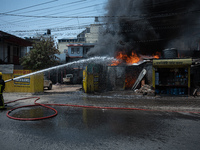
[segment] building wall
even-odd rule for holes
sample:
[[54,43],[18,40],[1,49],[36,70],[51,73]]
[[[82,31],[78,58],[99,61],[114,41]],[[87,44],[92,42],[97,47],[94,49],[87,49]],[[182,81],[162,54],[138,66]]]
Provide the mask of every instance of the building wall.
[[[27,52],[27,47],[23,47],[16,45],[7,43],[4,43],[0,44],[0,59],[5,63],[13,63],[17,65],[19,64],[19,58],[24,57]],[[8,57],[8,49],[10,49],[10,54]]]
[[0,46],[0,59],[5,62],[7,62],[7,47],[6,49],[7,44],[3,43],[1,43]]
[[99,35],[102,25],[100,24],[91,24],[90,27],[88,27],[78,35],[77,34],[77,39],[58,39],[58,48],[61,53],[64,53],[64,50],[69,48],[66,46],[71,43],[96,43],[98,40]]
[[4,57],[4,49],[3,44],[0,44],[0,60],[3,61]]
[[86,43],[96,43],[98,40],[100,30],[101,26],[102,25],[96,24],[92,24],[90,27],[90,33],[86,33],[85,38],[86,39]]
[[[83,47],[81,46],[76,46],[74,47],[73,45],[72,47],[68,47],[68,55],[71,57],[83,57]],[[79,51],[80,52],[77,51],[78,49]]]
[[58,43],[58,51],[59,49],[60,53],[64,53],[66,49],[67,51],[68,49],[67,44],[69,43],[66,42],[61,42],[63,43]]
[[78,40],[77,39],[73,39],[69,38],[70,39],[59,39],[58,42],[58,49],[60,52],[61,53],[66,53],[66,50],[68,50],[68,46],[66,45],[73,43],[78,43]]

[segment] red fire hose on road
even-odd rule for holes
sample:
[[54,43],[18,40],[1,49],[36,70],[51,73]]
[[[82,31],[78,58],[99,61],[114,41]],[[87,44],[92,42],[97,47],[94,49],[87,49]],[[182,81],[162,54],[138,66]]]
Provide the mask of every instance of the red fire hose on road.
[[[29,97],[25,98],[19,99],[12,101],[4,103],[7,104],[22,100],[31,99],[35,98],[34,105],[27,105],[16,107],[8,111],[6,115],[10,118],[12,119],[24,121],[30,121],[46,119],[56,116],[58,114],[57,110],[49,106],[63,106],[74,107],[85,108],[102,109],[106,109],[123,110],[138,110],[143,111],[166,112],[184,113],[187,113],[200,114],[200,112],[186,111],[181,111],[165,110],[155,110],[151,109],[135,108],[119,107],[109,107],[93,106],[80,105],[68,104],[41,104],[36,102],[41,98],[39,97]],[[33,107],[35,106],[40,106],[53,110],[55,113],[52,115],[44,117],[34,118],[19,118],[8,115],[13,111],[20,108],[29,107]]]
[[[35,102],[41,98],[39,97],[27,97],[29,98],[25,98],[19,99],[5,103],[5,104],[12,103],[17,101],[29,99],[36,98],[34,102],[36,104],[34,105],[27,105],[16,107],[8,111],[6,115],[7,115],[7,117],[11,118],[12,119],[25,121],[29,121],[40,120],[49,118],[53,117],[57,115],[57,110],[51,107],[45,105],[43,104],[37,103]],[[9,114],[13,111],[20,108],[29,107],[33,107],[36,106],[42,106],[49,109],[53,110],[55,113],[52,115],[44,117],[34,118],[19,118],[11,116]]]

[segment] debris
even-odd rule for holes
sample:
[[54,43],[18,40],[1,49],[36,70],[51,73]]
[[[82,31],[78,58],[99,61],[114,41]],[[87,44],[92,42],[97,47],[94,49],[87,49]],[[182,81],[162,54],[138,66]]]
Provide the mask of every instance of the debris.
[[152,91],[151,86],[145,84],[145,85],[140,88],[141,89],[136,89],[135,91],[136,93],[150,96],[155,96],[155,90],[153,90]]
[[132,90],[135,90],[140,82],[142,80],[146,73],[147,72],[146,69],[143,69],[140,73],[137,79],[132,88]]
[[200,88],[198,87],[194,89],[193,96],[195,97],[196,96],[200,96]]

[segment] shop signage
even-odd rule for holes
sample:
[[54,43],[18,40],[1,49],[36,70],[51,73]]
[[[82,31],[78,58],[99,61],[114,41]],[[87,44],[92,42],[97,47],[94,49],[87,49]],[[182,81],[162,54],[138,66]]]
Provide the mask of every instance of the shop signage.
[[192,59],[160,59],[156,60],[153,60],[153,66],[168,66],[177,65],[175,66],[179,65],[177,66],[187,65],[191,65],[192,63]]
[[[20,78],[16,80],[14,80],[14,85],[21,86],[29,86],[30,84],[30,76],[27,77],[21,78]],[[14,78],[18,77],[22,75],[24,75],[32,72],[29,70],[14,70]]]
[[[25,77],[27,78],[21,78],[14,81],[14,85],[30,85],[30,77]],[[17,77],[16,75],[15,77]]]

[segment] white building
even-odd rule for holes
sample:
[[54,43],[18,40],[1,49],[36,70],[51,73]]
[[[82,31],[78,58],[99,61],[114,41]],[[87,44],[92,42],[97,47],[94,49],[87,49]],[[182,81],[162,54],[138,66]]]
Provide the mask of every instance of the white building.
[[89,44],[95,45],[99,39],[99,34],[102,27],[102,25],[100,24],[98,24],[98,19],[95,18],[96,24],[92,24],[79,34],[78,34],[76,38],[68,38],[58,39],[58,48],[61,54],[64,53],[68,52],[68,46],[66,45],[75,44],[86,44],[87,46],[87,42]]
[[89,29],[90,31],[89,33],[88,31],[85,35],[85,39],[86,43],[97,43],[97,42],[99,39],[99,34],[102,27],[102,25],[100,24],[91,24]]

